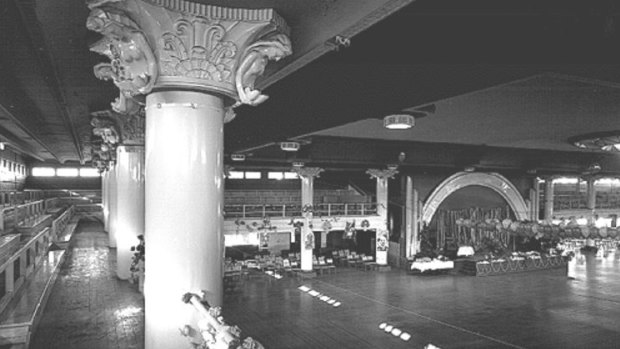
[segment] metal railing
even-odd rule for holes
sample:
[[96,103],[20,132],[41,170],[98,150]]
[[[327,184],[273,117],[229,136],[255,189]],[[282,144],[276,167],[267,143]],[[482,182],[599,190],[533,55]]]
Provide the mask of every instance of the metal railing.
[[[275,217],[298,217],[302,216],[303,206],[292,204],[248,204],[244,205],[225,205],[224,209],[226,218],[252,218]],[[312,213],[315,217],[324,216],[358,216],[373,215],[377,214],[377,207],[376,203],[322,203],[313,205]]]
[[[564,210],[587,209],[587,198],[585,194],[556,194],[554,197],[554,210],[558,211],[560,210]],[[595,204],[595,209],[620,209],[620,193],[597,193]]]

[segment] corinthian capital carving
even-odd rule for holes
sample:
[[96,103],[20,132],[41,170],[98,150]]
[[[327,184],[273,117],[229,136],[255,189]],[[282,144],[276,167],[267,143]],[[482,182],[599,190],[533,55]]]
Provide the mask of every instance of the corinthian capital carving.
[[144,109],[142,107],[138,112],[131,114],[120,114],[110,110],[99,111],[92,113],[91,125],[93,126],[93,135],[101,137],[103,143],[111,147],[118,145],[144,145],[145,119]]
[[104,55],[110,59],[110,63],[99,63],[94,68],[95,76],[103,80],[112,80],[120,91],[120,96],[112,105],[117,112],[125,112],[132,108],[135,102],[131,100],[135,95],[149,93],[153,87],[158,75],[157,62],[145,36],[140,30],[137,24],[122,12],[107,8],[94,8],[87,19],[87,28],[100,33],[105,36],[91,47],[91,51]]
[[383,170],[377,169],[368,169],[366,172],[371,178],[384,179],[394,178],[395,175],[399,173],[398,170],[394,169],[387,169]]
[[241,104],[257,105],[265,101],[268,97],[253,87],[257,78],[262,75],[269,61],[278,61],[292,53],[291,44],[289,39],[286,35],[280,34],[274,34],[266,40],[259,41],[249,46],[246,50],[237,72],[235,82]]
[[243,9],[212,6],[181,0],[88,0],[92,11],[87,24],[88,28],[103,33],[107,37],[91,50],[107,55],[113,63],[95,67],[99,77],[113,80],[121,90],[121,97],[115,105],[120,111],[136,93],[145,94],[153,88],[182,89],[192,88],[225,95],[241,103],[256,105],[268,98],[255,88],[256,79],[263,74],[268,63],[292,54],[291,43],[288,37],[289,29],[283,19],[270,9]]
[[320,176],[320,173],[324,171],[324,169],[316,167],[304,167],[298,168],[297,167],[293,168],[294,173],[295,172],[301,177],[307,178],[318,177]]

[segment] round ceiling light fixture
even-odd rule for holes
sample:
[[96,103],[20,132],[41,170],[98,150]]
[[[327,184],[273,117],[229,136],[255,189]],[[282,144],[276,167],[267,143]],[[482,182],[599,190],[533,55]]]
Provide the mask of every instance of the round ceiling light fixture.
[[403,130],[412,128],[415,124],[415,120],[414,116],[407,114],[395,114],[384,117],[384,127],[391,130]]
[[245,161],[246,157],[244,154],[236,153],[235,153],[231,155],[231,160],[234,161]]
[[300,143],[296,142],[281,142],[280,145],[281,150],[286,151],[292,152],[297,151],[300,149]]
[[581,135],[569,138],[568,142],[577,147],[582,149],[599,150],[611,152],[620,152],[620,129],[615,131],[612,131],[593,133]]

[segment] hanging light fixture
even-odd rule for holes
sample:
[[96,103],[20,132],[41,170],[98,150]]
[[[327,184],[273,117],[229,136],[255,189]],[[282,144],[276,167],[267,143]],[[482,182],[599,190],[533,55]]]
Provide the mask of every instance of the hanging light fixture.
[[281,142],[280,145],[281,150],[286,151],[295,152],[293,151],[298,151],[300,148],[300,143],[296,142]]
[[235,153],[231,155],[231,160],[234,161],[245,161],[246,157],[244,154],[236,153]]
[[415,120],[414,116],[407,114],[395,114],[384,117],[384,127],[391,130],[403,130],[412,128],[415,124]]

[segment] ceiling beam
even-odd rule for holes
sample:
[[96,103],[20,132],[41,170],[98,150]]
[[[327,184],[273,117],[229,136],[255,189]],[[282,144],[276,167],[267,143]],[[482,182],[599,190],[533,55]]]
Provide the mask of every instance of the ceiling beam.
[[36,1],[32,0],[13,0],[20,14],[25,31],[29,37],[32,46],[32,50],[38,61],[42,72],[47,75],[44,80],[46,81],[50,92],[53,96],[65,126],[69,130],[77,155],[81,162],[84,162],[79,135],[72,121],[68,107],[68,103],[62,87],[62,83],[60,79],[48,46],[48,42],[42,29],[39,24],[35,9]]
[[[293,60],[283,60],[282,65],[273,64],[274,68],[269,68],[265,75],[256,83],[259,88],[263,89],[288,76],[327,53],[338,49],[340,45],[333,40],[338,36],[348,40],[416,0],[394,0],[380,1],[342,0],[337,2],[333,2],[326,11],[326,15],[313,17],[313,22],[316,30],[312,30],[313,36],[308,42],[304,42],[305,46],[300,47],[298,42],[293,42]],[[380,3],[380,5],[368,11],[369,6]],[[329,35],[322,28],[330,28]],[[354,19],[349,23],[345,23],[345,19]]]
[[[30,137],[39,146],[50,154],[54,158],[59,161],[59,157],[47,145],[39,136],[40,132],[39,125],[42,124],[40,114],[26,95],[22,93],[17,84],[13,84],[11,79],[2,73],[2,69],[0,69],[0,78],[3,82],[0,86],[0,116],[5,118],[15,125]],[[5,129],[2,135],[8,138],[12,138],[14,143],[17,137],[11,136],[11,132]],[[10,85],[11,91],[8,91]]]

